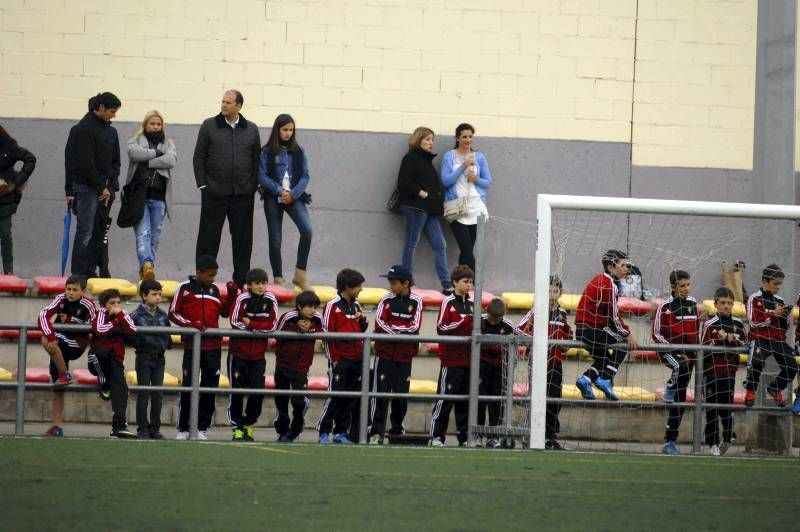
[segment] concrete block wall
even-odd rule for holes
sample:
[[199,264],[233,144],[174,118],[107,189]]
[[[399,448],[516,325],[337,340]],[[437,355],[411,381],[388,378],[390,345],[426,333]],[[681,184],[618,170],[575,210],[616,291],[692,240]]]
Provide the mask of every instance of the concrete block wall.
[[633,142],[633,163],[639,165],[749,169],[751,159],[755,42],[755,0],[555,0],[463,1],[273,0],[129,2],[7,0],[0,8],[0,116],[75,119],[82,115],[87,97],[101,89],[117,92],[124,104],[118,119],[135,122],[151,107],[164,111],[169,122],[195,124],[214,112],[223,89],[236,86],[245,94],[245,115],[266,127],[280,111],[293,113],[302,129],[406,132],[423,123],[447,135],[462,120],[474,122],[483,136]]

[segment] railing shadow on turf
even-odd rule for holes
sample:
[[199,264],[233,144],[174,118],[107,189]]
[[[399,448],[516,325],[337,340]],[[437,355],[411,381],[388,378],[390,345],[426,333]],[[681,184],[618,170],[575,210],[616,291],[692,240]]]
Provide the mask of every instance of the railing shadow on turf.
[[[476,383],[471,382],[469,395],[390,393],[371,392],[369,378],[362,378],[361,391],[322,391],[200,387],[200,349],[202,336],[225,337],[340,340],[363,340],[362,363],[362,375],[370,375],[371,342],[375,340],[397,342],[429,342],[459,344],[472,343],[471,367],[478,367],[480,344],[506,344],[508,353],[516,353],[519,347],[532,345],[532,337],[477,334],[472,336],[396,335],[377,333],[311,333],[275,332],[263,333],[233,329],[210,329],[203,331],[192,328],[170,327],[138,327],[138,334],[176,334],[192,337],[192,381],[190,386],[129,386],[134,391],[190,392],[190,439],[197,439],[197,425],[200,394],[230,395],[235,394],[274,396],[341,397],[360,397],[359,436],[362,443],[367,443],[368,405],[370,398],[401,399],[416,401],[433,401],[442,399],[450,401],[466,401],[470,402],[468,443],[475,446],[477,429],[474,422],[478,401],[505,402],[507,412],[511,410],[513,403],[531,402],[530,390],[525,396],[514,396],[510,386],[504,396],[479,396]],[[695,379],[694,401],[672,403],[634,400],[616,401],[555,398],[546,398],[544,389],[537,399],[543,402],[579,406],[592,406],[606,408],[639,408],[662,409],[681,407],[693,410],[694,421],[693,452],[699,453],[702,440],[703,414],[705,409],[758,411],[790,416],[789,409],[772,406],[752,406],[707,403],[703,402],[703,379]],[[15,435],[24,435],[25,393],[26,389],[53,389],[51,384],[26,382],[28,331],[38,331],[37,325],[15,323],[0,323],[0,330],[19,330],[17,377],[16,382],[0,382],[0,389],[16,389]],[[746,353],[748,349],[704,345],[642,344],[636,350],[657,351],[677,351]],[[530,427],[512,427],[508,418],[505,429],[499,432],[508,435],[531,436]],[[54,330],[68,332],[91,332],[91,327],[86,325],[54,324]],[[568,348],[585,346],[581,342],[568,340],[550,340],[548,345]],[[96,392],[96,387],[92,385],[70,385],[69,390],[79,392]],[[695,357],[695,375],[703,375],[703,357]],[[514,364],[507,364],[508,382],[513,382]],[[608,348],[627,348],[623,343]],[[544,426],[542,418],[537,425],[543,430]],[[528,438],[529,445],[533,438]]]

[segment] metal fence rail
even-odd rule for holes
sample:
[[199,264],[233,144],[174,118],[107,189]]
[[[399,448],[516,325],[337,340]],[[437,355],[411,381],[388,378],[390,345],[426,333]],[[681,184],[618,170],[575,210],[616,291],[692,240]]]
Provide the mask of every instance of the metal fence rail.
[[[477,386],[466,395],[381,393],[370,391],[369,370],[372,341],[410,342],[433,342],[445,344],[471,344],[473,361],[479,357],[480,344],[489,343],[505,344],[510,354],[516,355],[518,346],[532,346],[532,337],[475,334],[471,336],[395,335],[379,333],[332,333],[324,332],[303,334],[279,331],[264,333],[234,329],[210,329],[202,331],[192,328],[170,327],[138,327],[138,334],[179,334],[192,340],[192,382],[179,387],[167,386],[130,386],[132,391],[158,391],[170,393],[191,393],[190,410],[190,439],[196,439],[200,393],[222,395],[240,394],[272,396],[345,397],[360,398],[359,436],[362,443],[367,443],[368,401],[372,398],[394,399],[399,398],[415,401],[430,401],[441,400],[469,402],[470,418],[477,415],[478,401],[528,402],[533,400],[529,391],[526,396],[513,397],[510,390],[508,396],[482,396],[477,394]],[[216,337],[273,338],[339,340],[363,340],[361,389],[357,391],[334,391],[282,390],[200,387],[200,352],[201,340],[203,336]],[[702,439],[702,414],[706,408],[768,412],[790,416],[788,409],[768,406],[748,407],[741,405],[704,403],[702,389],[703,363],[703,357],[697,357],[695,365],[695,396],[693,402],[669,403],[646,401],[606,401],[575,399],[553,399],[544,397],[545,390],[536,390],[546,402],[567,405],[603,408],[639,408],[662,409],[681,407],[692,409],[694,413],[693,451],[699,452]],[[44,383],[26,383],[25,378],[27,365],[28,331],[39,330],[37,325],[17,323],[0,323],[0,329],[19,330],[17,378],[16,382],[0,383],[0,389],[16,389],[16,409],[15,434],[24,435],[24,411],[25,393],[27,389],[52,389],[52,385]],[[746,353],[746,349],[693,344],[689,345],[641,344],[636,351],[681,351]],[[54,330],[68,332],[91,332],[90,326],[55,324]],[[550,340],[549,345],[567,348],[585,346],[580,341]],[[90,385],[72,385],[67,389],[78,392],[93,392],[97,387]],[[469,423],[469,441],[474,445],[473,423]],[[623,343],[612,347],[627,348]]]

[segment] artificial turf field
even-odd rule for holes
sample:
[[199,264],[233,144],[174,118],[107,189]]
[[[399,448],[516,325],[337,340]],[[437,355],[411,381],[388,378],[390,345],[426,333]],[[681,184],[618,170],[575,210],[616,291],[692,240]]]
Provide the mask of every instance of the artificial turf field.
[[499,530],[797,530],[800,517],[797,504],[800,464],[796,459],[752,459],[469,449],[217,443],[213,442],[123,441],[100,439],[49,439],[0,437],[0,530],[15,530]]

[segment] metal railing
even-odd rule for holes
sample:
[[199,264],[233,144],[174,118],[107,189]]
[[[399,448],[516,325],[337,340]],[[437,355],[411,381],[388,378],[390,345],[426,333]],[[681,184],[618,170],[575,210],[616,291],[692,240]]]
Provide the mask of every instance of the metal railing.
[[[212,329],[201,331],[191,328],[169,327],[138,327],[138,334],[178,334],[192,337],[191,383],[179,387],[169,386],[130,386],[132,391],[190,392],[190,438],[196,440],[200,393],[222,395],[240,394],[274,396],[351,397],[360,399],[359,435],[361,442],[367,443],[368,403],[371,398],[393,399],[398,398],[415,401],[468,401],[470,416],[477,418],[478,401],[505,401],[507,413],[513,408],[513,403],[531,401],[531,389],[526,396],[515,397],[510,385],[505,396],[479,396],[477,388],[477,379],[471,383],[470,393],[465,395],[393,393],[374,392],[370,390],[371,341],[411,342],[435,342],[441,344],[471,344],[472,361],[479,360],[480,344],[505,344],[508,353],[516,357],[518,346],[532,346],[533,338],[525,336],[477,335],[465,336],[411,335],[393,335],[378,333],[310,333],[278,332],[262,333],[232,329]],[[213,337],[344,340],[363,340],[361,389],[357,391],[321,391],[200,387],[200,366],[201,340],[203,336]],[[785,408],[765,406],[746,407],[742,405],[703,403],[704,357],[699,356],[695,358],[694,402],[607,401],[539,397],[547,402],[584,407],[665,409],[679,407],[693,409],[693,451],[699,453],[702,439],[704,409],[750,410],[789,416],[790,412]],[[0,383],[0,389],[16,388],[16,409],[15,434],[24,435],[25,389],[53,389],[51,384],[26,382],[28,331],[39,330],[36,325],[13,323],[0,324],[0,329],[19,330],[17,378],[15,383]],[[746,349],[704,345],[642,344],[635,351],[665,351],[746,353]],[[55,324],[55,331],[90,333],[90,326]],[[549,345],[565,348],[586,348],[582,342],[571,340],[550,340]],[[70,385],[69,390],[85,392],[95,391],[97,387],[89,385]],[[469,422],[468,442],[475,444],[474,422]],[[508,382],[513,383],[513,366],[508,364]],[[628,349],[623,344],[608,347]],[[543,397],[546,390],[537,390]],[[511,422],[506,415],[506,425]],[[470,367],[479,367],[474,362]]]

